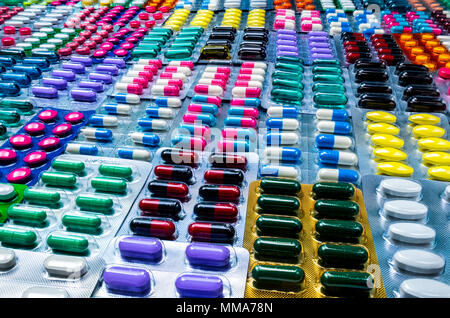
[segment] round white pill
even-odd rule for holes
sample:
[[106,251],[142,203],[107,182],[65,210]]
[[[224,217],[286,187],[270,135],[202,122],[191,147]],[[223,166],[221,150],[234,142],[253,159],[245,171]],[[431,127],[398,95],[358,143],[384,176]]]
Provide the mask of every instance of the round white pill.
[[47,287],[34,286],[29,288],[23,292],[22,297],[23,298],[68,298],[70,297],[66,291],[62,289]]
[[44,267],[49,275],[50,276],[63,277],[65,278],[78,279],[88,272],[88,270],[86,261],[82,258],[78,257],[58,255],[52,255],[45,259],[44,263]]
[[397,178],[391,178],[385,179],[380,183],[380,189],[384,194],[394,196],[409,198],[414,198],[420,196],[422,190],[422,186],[418,183],[409,180]]
[[439,274],[443,269],[445,265],[445,260],[440,256],[426,250],[416,249],[407,249],[405,250],[401,250],[395,253],[393,258],[394,264],[398,269],[419,274]]
[[388,234],[391,239],[394,240],[406,243],[415,244],[428,244],[434,242],[436,235],[435,229],[429,227],[422,224],[410,222],[400,222],[389,225]]
[[0,184],[0,201],[8,201],[15,197],[16,194],[13,186],[9,184]]
[[431,279],[417,278],[404,280],[400,286],[400,297],[405,298],[450,298],[450,286],[442,282],[435,280]]
[[383,207],[383,211],[386,216],[407,220],[419,220],[424,219],[427,215],[428,210],[427,206],[421,203],[415,201],[405,200],[393,200],[385,202]]
[[16,258],[14,250],[10,249],[2,248],[0,248],[0,270],[5,271],[10,269],[16,265]]

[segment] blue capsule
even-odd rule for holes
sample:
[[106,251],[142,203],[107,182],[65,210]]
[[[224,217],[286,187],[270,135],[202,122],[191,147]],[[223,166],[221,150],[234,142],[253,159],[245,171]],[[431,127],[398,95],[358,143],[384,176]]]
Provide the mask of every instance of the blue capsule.
[[296,167],[288,166],[264,165],[266,166],[262,166],[259,170],[259,173],[260,177],[280,177],[293,178],[297,178],[298,176],[298,171],[294,168]]
[[146,130],[168,130],[168,126],[167,121],[159,119],[149,118],[141,118],[139,119],[138,120],[138,126]]
[[89,120],[89,124],[92,126],[99,127],[111,126],[112,125],[117,124],[117,118],[112,116],[106,116],[98,114],[97,115],[93,115]]
[[282,163],[294,163],[298,162],[301,158],[301,154],[302,154],[300,149],[293,147],[267,147],[265,151],[265,156],[272,161],[277,160]]
[[16,60],[14,58],[6,56],[0,56],[0,65],[4,66],[5,67],[10,67],[16,64]]
[[212,104],[203,103],[201,104],[192,104],[188,106],[188,111],[194,112],[209,113],[213,115],[217,115],[218,113],[218,108],[216,105]]
[[216,123],[216,119],[212,114],[206,113],[188,113],[183,116],[183,121],[191,123],[195,122],[197,123],[201,122],[203,124],[210,126],[210,127],[215,125]]
[[150,146],[154,147],[159,145],[161,141],[160,137],[156,134],[152,133],[147,133],[135,132],[130,135],[130,136],[133,141],[133,142]]
[[95,145],[87,145],[83,144],[69,143],[66,147],[66,152],[74,154],[90,155],[94,156],[98,154],[98,147]]
[[94,128],[86,127],[88,128],[84,128],[81,130],[84,136],[85,134],[86,138],[88,138],[95,139],[103,141],[108,141],[112,140],[113,136],[113,134],[111,130],[102,128]]
[[154,102],[157,106],[162,107],[173,107],[177,108],[181,106],[181,101],[179,98],[167,97],[156,97],[154,100]]
[[49,69],[51,64],[50,62],[47,58],[31,57],[27,57],[22,60],[22,64],[26,65],[33,66],[40,68],[42,70],[47,70]]
[[318,177],[320,180],[344,182],[355,183],[359,180],[359,174],[357,171],[350,169],[335,169],[323,168],[325,169],[320,169],[318,173]]
[[151,154],[149,151],[142,149],[119,148],[117,153],[119,157],[123,159],[140,160],[145,160],[147,161],[151,159]]
[[28,74],[24,73],[17,73],[9,72],[0,75],[0,80],[5,81],[11,81],[16,83],[21,87],[29,87],[32,81],[31,77]]
[[227,139],[248,140],[252,141],[256,141],[257,135],[255,130],[250,128],[232,127],[234,128],[226,128],[222,129],[222,134],[223,138]]
[[268,118],[266,121],[267,130],[268,129],[291,130],[295,130],[298,128],[299,124],[297,120],[295,119],[274,118]]
[[231,116],[227,116],[224,122],[225,126],[234,127],[252,127],[252,128],[256,127],[257,123],[257,122],[254,118],[250,117]]
[[329,121],[321,120],[317,122],[317,127],[320,132],[327,133],[343,135],[347,135],[350,134],[351,130],[351,124],[347,122],[335,121]]
[[261,102],[259,98],[245,98],[237,100],[240,102],[236,103],[233,103],[233,100],[231,104],[237,106],[244,106],[259,107],[261,106]]
[[246,152],[253,151],[253,144],[251,147],[251,145],[248,141],[234,140],[223,140],[218,143],[218,146],[219,152]]
[[38,68],[34,66],[20,65],[15,65],[11,68],[13,72],[24,73],[28,74],[32,79],[37,79],[41,77],[42,71]]
[[7,96],[11,97],[14,96],[18,96],[20,93],[20,86],[13,82],[0,82],[0,96]]

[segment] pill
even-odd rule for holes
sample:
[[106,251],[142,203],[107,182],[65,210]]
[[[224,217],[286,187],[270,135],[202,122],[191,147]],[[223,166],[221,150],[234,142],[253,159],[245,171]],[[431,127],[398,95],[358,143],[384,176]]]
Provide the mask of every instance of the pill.
[[441,119],[438,116],[430,114],[415,114],[409,116],[408,119],[411,123],[418,125],[438,125],[441,123]]
[[320,150],[318,156],[320,164],[321,163],[336,165],[355,165],[358,163],[358,159],[357,155],[351,152],[347,152],[334,150]]
[[432,244],[435,240],[436,234],[435,230],[427,226],[417,223],[403,222],[399,222],[390,225],[388,231],[389,236],[392,240],[410,244]]
[[273,195],[264,194],[258,198],[257,203],[262,212],[267,213],[275,213],[290,214],[295,214],[299,210],[300,206],[300,202],[297,198],[285,196]]
[[351,126],[349,123],[345,122],[338,122],[321,120],[317,122],[316,127],[319,132],[324,133],[338,134],[342,135],[346,135],[350,134],[351,130]]
[[0,201],[5,201],[3,202],[9,201],[16,197],[16,192],[13,186],[8,184],[0,184]]
[[433,279],[421,278],[412,278],[403,281],[400,286],[400,297],[403,298],[450,298],[450,286],[442,282]]
[[187,185],[183,183],[178,182],[158,181],[154,180],[149,183],[148,186],[149,191],[159,196],[177,198],[183,198],[187,197],[189,193],[189,189]]
[[52,168],[59,171],[70,172],[76,173],[79,174],[83,173],[85,169],[85,165],[84,162],[75,160],[59,158],[56,158],[52,163]]
[[81,194],[76,197],[75,202],[78,207],[82,210],[97,212],[103,213],[107,214],[110,213],[113,207],[114,203],[111,198],[98,195],[94,194]]
[[212,166],[218,168],[234,168],[239,169],[245,171],[247,166],[247,160],[246,156],[223,153],[213,153],[208,159]]
[[89,246],[89,242],[85,237],[77,235],[52,233],[48,236],[47,241],[47,245],[54,250],[70,253],[77,253],[79,254],[87,252]]
[[359,174],[357,171],[350,169],[336,169],[320,168],[317,175],[319,180],[326,181],[330,181],[347,182],[356,183],[359,179]]
[[268,146],[274,146],[293,145],[297,144],[299,140],[299,136],[296,133],[292,132],[285,132],[279,133],[271,132],[266,134],[266,142]]
[[359,291],[363,292],[372,290],[374,286],[374,279],[369,273],[363,272],[348,272],[326,271],[321,275],[320,280],[321,284],[325,286],[326,289],[330,289],[334,290],[338,289],[347,291],[352,290],[355,292]]
[[323,266],[330,267],[353,268],[358,268],[367,262],[369,255],[366,249],[360,246],[344,245],[328,244],[324,244],[319,247],[317,251],[320,261]]
[[151,289],[151,279],[150,275],[148,271],[144,269],[132,267],[118,266],[112,266],[105,269],[102,278],[106,285],[107,289],[114,293],[118,294],[133,295],[143,295],[148,294]]
[[76,175],[72,173],[60,172],[47,172],[49,171],[42,173],[41,178],[42,182],[46,184],[46,185],[58,187],[73,187],[76,185],[77,179]]
[[189,235],[191,236],[193,241],[197,241],[219,243],[225,243],[232,244],[235,234],[235,228],[230,224],[217,223],[199,222],[194,222],[189,225],[188,230]]
[[18,168],[13,170],[9,173],[7,174],[6,178],[9,183],[14,183],[25,184],[30,181],[31,176],[31,172],[30,168],[26,167],[21,167],[23,168]]
[[0,248],[0,270],[5,271],[6,271],[12,268],[16,265],[16,255],[13,249]]
[[108,141],[112,140],[113,136],[113,134],[111,130],[102,128],[95,128],[88,127],[81,129],[81,133],[87,138],[90,139],[94,139],[104,141]]
[[25,206],[15,204],[8,207],[7,212],[8,218],[12,219],[16,223],[35,224],[39,225],[44,223],[47,219],[47,215],[46,211],[42,209]]
[[339,241],[340,240],[344,241],[357,239],[361,236],[363,232],[363,228],[361,224],[357,222],[353,221],[343,220],[320,220],[315,224],[315,229],[317,233],[321,240],[334,239]]
[[319,148],[340,149],[347,149],[353,146],[353,142],[351,138],[346,136],[333,135],[329,134],[320,134],[315,137],[316,146]]
[[98,147],[95,145],[80,144],[74,143],[68,143],[66,147],[66,151],[69,153],[75,154],[96,155],[97,155],[98,151]]
[[198,298],[200,297],[205,298],[217,298],[222,297],[223,293],[224,284],[221,278],[217,276],[209,275],[183,274],[178,276],[175,282],[175,286],[177,291],[181,297]]
[[98,233],[100,230],[102,221],[98,216],[86,214],[70,213],[70,212],[65,214],[62,218],[62,223],[69,231],[78,232],[83,232]]
[[238,214],[238,209],[236,205],[232,203],[224,203],[202,202],[204,203],[199,203],[194,206],[194,213],[198,219],[210,220],[230,222],[235,221]]
[[393,262],[394,266],[400,270],[411,272],[417,274],[426,274],[424,275],[438,274],[442,271],[445,265],[445,260],[440,256],[434,253],[430,252],[426,250],[414,249],[408,249],[402,250],[396,252],[393,257]]
[[155,177],[156,176],[161,179],[188,182],[192,179],[193,175],[192,169],[189,167],[177,166],[163,165],[159,165],[154,168]]
[[138,235],[155,237],[163,239],[173,239],[175,234],[176,230],[174,223],[168,220],[153,219],[146,217],[140,217],[132,219],[130,223],[130,228],[132,232]]
[[142,237],[127,236],[119,239],[118,246],[122,258],[131,260],[135,259],[148,261],[155,262],[159,261],[162,257],[163,253],[163,246],[158,239]]
[[190,265],[200,267],[206,267],[223,268],[229,266],[230,262],[230,253],[229,249],[224,246],[219,246],[219,245],[204,243],[196,242],[188,245],[185,250],[185,254],[188,261]]
[[391,200],[386,202],[383,206],[383,212],[388,216],[400,219],[409,220],[419,220],[424,219],[427,215],[428,211],[428,207],[421,203],[415,201],[405,200]]
[[53,99],[58,97],[58,91],[56,88],[52,87],[39,86],[35,86],[32,88],[32,92],[34,96],[41,98]]
[[349,117],[348,113],[344,110],[318,109],[316,113],[316,117],[318,120],[335,121],[347,121]]
[[224,201],[229,202],[238,201],[240,197],[241,192],[239,187],[235,186],[227,185],[204,185],[199,188],[199,195],[206,200],[211,201]]
[[142,215],[159,216],[167,216],[171,218],[176,218],[181,213],[182,209],[182,205],[178,200],[170,199],[163,199],[143,198],[139,203],[139,208],[143,211]]
[[292,130],[296,130],[299,126],[299,122],[295,119],[283,118],[268,118],[266,121],[266,125],[268,129]]
[[258,264],[253,267],[251,274],[254,281],[254,287],[259,288],[273,290],[271,289],[286,291],[285,289],[293,291],[297,291],[301,289],[301,285],[305,278],[305,273],[300,267],[291,265],[278,265]]
[[253,248],[256,254],[256,258],[267,257],[271,258],[284,259],[294,259],[299,258],[302,251],[302,247],[299,241],[294,239],[282,238],[275,238],[261,237],[256,239],[253,245]]
[[5,166],[3,165],[8,165],[16,161],[17,157],[17,155],[15,151],[14,150],[6,149],[0,149],[0,165]]
[[154,101],[157,106],[168,107],[176,108],[181,107],[181,100],[177,98],[169,97],[156,97],[154,100]]
[[266,177],[261,179],[259,187],[263,190],[264,193],[273,194],[296,195],[298,194],[301,188],[300,183],[296,180],[292,180]]
[[314,207],[315,212],[317,213],[317,217],[320,218],[346,219],[351,219],[355,218],[358,214],[360,209],[359,210],[359,205],[355,202],[351,201],[335,200],[328,200],[320,199],[315,202]]
[[59,255],[53,255],[46,258],[44,262],[44,267],[49,275],[51,277],[55,277],[69,279],[78,279],[85,275],[88,271],[88,267],[86,262],[83,258],[71,256]]
[[177,164],[196,165],[199,161],[199,157],[197,153],[189,151],[184,150],[170,149],[166,149],[162,151],[160,155],[162,160],[166,163],[171,164]]
[[79,124],[79,123],[83,122],[84,118],[84,117],[83,113],[77,112],[70,112],[64,116],[64,120],[69,123],[73,125]]

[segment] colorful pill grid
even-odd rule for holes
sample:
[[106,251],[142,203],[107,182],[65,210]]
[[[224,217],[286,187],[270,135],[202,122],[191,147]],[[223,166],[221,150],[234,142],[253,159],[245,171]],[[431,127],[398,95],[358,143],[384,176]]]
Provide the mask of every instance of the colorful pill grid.
[[[450,13],[447,2],[431,0],[388,1],[270,0],[94,0],[15,3],[9,0],[0,9],[0,195],[0,270],[5,278],[0,284],[0,297],[345,297],[441,297],[449,295],[445,226],[437,222],[448,212],[450,197],[449,93],[450,89]],[[427,258],[429,266],[422,267],[414,258]],[[30,278],[25,271],[44,273]]]

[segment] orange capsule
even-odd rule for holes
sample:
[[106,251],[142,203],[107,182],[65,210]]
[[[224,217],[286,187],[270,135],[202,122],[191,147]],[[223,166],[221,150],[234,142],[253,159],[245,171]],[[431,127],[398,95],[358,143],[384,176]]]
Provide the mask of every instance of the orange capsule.
[[414,63],[417,64],[423,64],[429,62],[430,58],[431,57],[427,54],[420,54],[415,57]]
[[437,66],[435,62],[430,61],[430,62],[422,64],[428,68],[430,72],[434,72],[436,70]]

